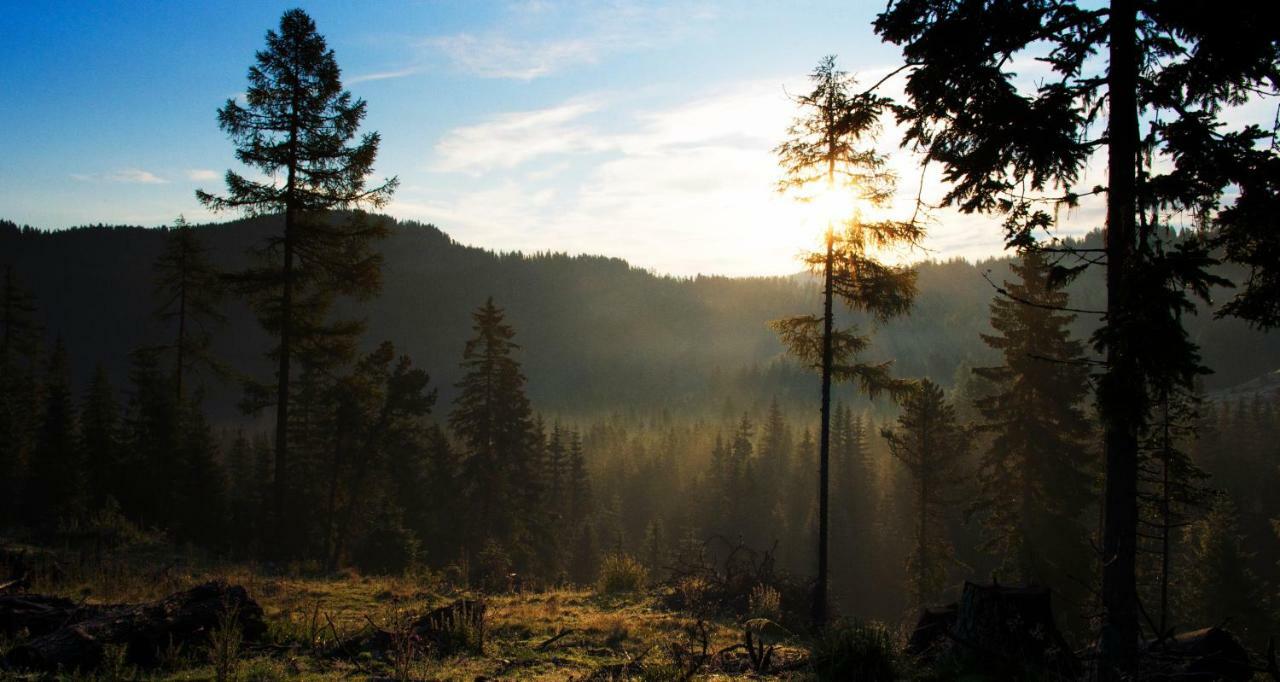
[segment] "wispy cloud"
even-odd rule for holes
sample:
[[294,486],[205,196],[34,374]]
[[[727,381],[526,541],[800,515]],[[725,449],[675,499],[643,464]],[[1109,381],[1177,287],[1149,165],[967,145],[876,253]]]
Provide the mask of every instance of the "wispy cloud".
[[572,100],[546,109],[498,114],[478,124],[456,128],[448,132],[435,146],[436,158],[431,168],[436,171],[478,173],[494,169],[510,169],[539,157],[599,149],[609,143],[600,139],[600,132],[584,124],[582,118],[601,109],[605,103],[603,98],[594,96]]
[[533,1],[510,3],[505,9],[505,19],[491,30],[430,37],[421,43],[427,49],[441,53],[457,68],[478,77],[520,80],[530,80],[550,75],[571,67],[595,63],[610,55],[652,48],[682,40],[715,13],[706,2],[695,0],[662,6],[623,0],[607,3]]
[[547,75],[566,66],[596,62],[602,53],[604,46],[597,40],[578,39],[546,42],[516,41],[500,35],[477,36],[472,34],[457,35],[428,39],[427,45],[440,49],[458,67],[471,74],[486,78],[529,80]]
[[98,182],[102,181],[135,184],[164,184],[170,181],[149,171],[136,168],[127,168],[104,173],[73,173],[69,176],[79,181],[92,182]]
[[[619,94],[576,97],[545,109],[505,113],[447,132],[436,145],[430,167],[445,181],[450,174],[465,173],[470,179],[452,186],[402,191],[388,210],[397,216],[436,222],[460,239],[490,247],[531,251],[553,249],[620,256],[642,266],[677,274],[784,274],[800,268],[794,256],[813,247],[822,230],[813,211],[774,191],[779,174],[774,151],[797,111],[786,93],[803,91],[803,76],[738,82],[684,102],[647,107]],[[926,257],[983,256],[1002,250],[1002,231],[991,219],[938,210],[933,213],[927,251],[886,255],[896,260]],[[899,130],[885,129],[877,146],[890,155],[901,180],[898,199],[882,213],[902,218],[912,213],[920,178],[919,160],[897,149]],[[923,200],[936,201],[943,191],[940,169],[932,167],[923,180]],[[1069,219],[1068,235],[1096,226],[1092,213],[1083,208]]]
[[364,82],[394,79],[415,75],[422,72],[421,67],[414,66],[400,69],[383,71],[357,75],[349,78],[344,82],[348,85]]
[[220,173],[214,170],[208,169],[188,169],[185,173],[189,181],[200,182],[215,181],[222,177]]

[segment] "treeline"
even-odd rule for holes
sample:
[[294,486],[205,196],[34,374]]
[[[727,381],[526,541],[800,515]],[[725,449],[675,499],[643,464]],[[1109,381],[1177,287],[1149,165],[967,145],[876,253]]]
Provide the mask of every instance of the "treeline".
[[[818,309],[819,290],[810,278],[671,278],[644,272],[616,259],[556,254],[499,254],[458,244],[434,227],[380,217],[389,235],[374,246],[383,259],[381,294],[357,304],[336,301],[337,312],[367,321],[362,351],[373,351],[379,339],[391,339],[438,378],[441,400],[451,401],[460,372],[452,361],[470,334],[470,314],[478,296],[493,294],[522,335],[531,398],[544,410],[577,415],[622,410],[700,412],[713,417],[729,396],[741,406],[766,403],[776,394],[786,410],[809,409],[813,375],[788,356],[767,323],[802,310]],[[99,362],[117,385],[127,380],[129,353],[165,331],[153,315],[151,265],[164,250],[166,229],[98,226],[59,231],[26,230],[0,220],[0,251],[19,277],[40,294],[50,344],[60,334],[71,352],[73,382],[84,387]],[[930,376],[944,386],[993,357],[978,335],[990,331],[986,306],[996,292],[983,275],[998,283],[1010,273],[1011,257],[973,263],[960,260],[919,264],[919,293],[912,315],[880,325],[870,359],[892,360],[902,376]],[[1214,373],[1204,378],[1208,392],[1242,383],[1280,366],[1280,341],[1235,319],[1215,320],[1207,310],[1184,320]],[[248,306],[234,296],[222,304],[227,323],[212,330],[211,352],[239,372],[263,376],[274,369],[258,350],[270,343]],[[245,250],[280,229],[280,216],[192,226],[218,270],[234,273],[252,263]],[[239,387],[233,382],[207,386],[207,410],[219,424],[238,420]],[[1067,289],[1079,307],[1092,309],[1104,299],[1102,277],[1086,272]],[[1070,325],[1077,338],[1086,338],[1097,327],[1097,316],[1082,315]],[[865,326],[865,319],[836,310],[841,323]],[[850,387],[836,386],[837,395],[853,400]],[[1080,245],[1097,247],[1095,234]]]

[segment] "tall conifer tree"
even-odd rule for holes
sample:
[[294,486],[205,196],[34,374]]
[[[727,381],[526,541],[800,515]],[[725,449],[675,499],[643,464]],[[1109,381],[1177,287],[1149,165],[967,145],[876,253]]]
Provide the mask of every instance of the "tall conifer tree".
[[854,79],[836,68],[833,55],[823,59],[810,77],[814,90],[795,98],[802,111],[789,130],[789,138],[775,149],[784,175],[778,186],[780,192],[795,192],[802,201],[818,200],[840,206],[840,214],[831,216],[824,237],[824,250],[806,255],[806,264],[822,278],[822,314],[791,317],[772,323],[790,350],[819,371],[821,387],[819,440],[819,523],[817,573],[811,618],[817,625],[825,624],[827,616],[832,381],[854,381],[870,396],[886,390],[900,394],[907,386],[890,378],[888,363],[862,362],[858,356],[869,346],[869,338],[853,330],[835,330],[833,302],[838,297],[848,307],[882,320],[907,312],[916,291],[914,270],[886,266],[872,256],[871,249],[917,244],[924,232],[915,222],[862,222],[854,203],[860,200],[877,207],[891,200],[896,178],[887,168],[887,158],[872,147],[886,101],[879,97],[853,93]]
[[1048,259],[1033,251],[1012,264],[1017,281],[1004,283],[1003,292],[990,305],[993,334],[983,334],[983,342],[1001,354],[1002,365],[974,370],[988,382],[986,394],[975,402],[990,440],[978,466],[979,495],[968,511],[979,515],[988,537],[983,547],[1000,561],[1004,579],[1049,586],[1083,604],[1087,595],[1078,593],[1092,571],[1088,510],[1094,507],[1096,479],[1095,460],[1088,443],[1092,431],[1082,406],[1089,393],[1089,370],[1082,341],[1072,339],[1070,329],[1075,316],[1061,310],[1069,304],[1067,293],[1050,287]]
[[[1106,466],[1102,547],[1102,632],[1099,646],[1105,678],[1134,677],[1139,660],[1140,620],[1135,576],[1138,528],[1138,435],[1150,411],[1146,372],[1178,371],[1184,387],[1194,379],[1194,364],[1180,348],[1176,358],[1151,356],[1172,342],[1165,323],[1177,320],[1188,292],[1207,297],[1209,252],[1197,239],[1166,248],[1169,217],[1180,210],[1216,221],[1229,255],[1252,268],[1245,289],[1226,309],[1265,325],[1277,323],[1277,232],[1273,229],[1280,175],[1280,150],[1270,118],[1251,125],[1227,126],[1223,113],[1255,92],[1280,92],[1280,40],[1274,6],[1264,3],[1233,6],[1230,12],[1208,3],[1162,3],[1116,0],[1104,6],[1069,1],[992,3],[943,0],[892,0],[874,24],[882,39],[903,46],[907,101],[896,110],[906,132],[905,143],[940,165],[950,188],[942,202],[965,211],[1003,214],[1010,245],[1036,249],[1037,233],[1054,228],[1058,207],[1076,205],[1085,165],[1101,150],[1107,154],[1107,180],[1086,193],[1106,195],[1105,259],[1085,253],[1057,268],[1058,279],[1069,278],[1094,262],[1106,268],[1107,296],[1104,324],[1094,339],[1107,360],[1097,391]],[[1025,82],[1012,65],[1039,59],[1053,72],[1050,77]],[[1229,184],[1241,188],[1220,213],[1219,205]]]
[[220,275],[210,261],[207,250],[183,217],[179,216],[167,234],[165,250],[155,264],[155,286],[161,303],[156,312],[157,318],[166,325],[172,325],[173,340],[166,346],[173,354],[173,378],[175,401],[184,400],[187,372],[198,366],[220,369],[220,365],[209,353],[213,328],[226,320],[219,307],[223,287]]
[[925,379],[906,399],[896,429],[883,429],[882,434],[888,442],[890,453],[902,463],[912,478],[913,498],[912,502],[914,530],[907,566],[907,584],[913,606],[922,606],[936,599],[946,584],[947,571],[955,562],[954,551],[945,528],[947,508],[957,502],[956,493],[961,475],[960,466],[970,447],[971,434],[956,422],[954,408],[944,398],[941,388]]
[[494,540],[509,543],[520,534],[521,514],[532,511],[512,503],[523,498],[522,487],[532,474],[533,415],[525,390],[525,378],[514,355],[520,346],[514,342],[515,331],[504,319],[504,312],[490,299],[473,314],[475,336],[466,343],[461,364],[465,374],[455,386],[460,390],[449,418],[449,425],[467,448],[467,458],[464,466],[475,511],[474,519],[477,541]]
[[[197,191],[201,203],[214,210],[236,210],[251,215],[283,214],[283,229],[253,251],[261,264],[238,275],[238,287],[256,304],[262,324],[277,340],[271,355],[277,362],[274,402],[276,413],[274,497],[274,523],[281,524],[289,486],[289,407],[294,355],[301,351],[314,365],[351,357],[360,324],[329,322],[327,315],[335,295],[367,296],[379,289],[381,258],[372,251],[372,243],[387,232],[382,222],[364,219],[362,214],[332,216],[330,210],[384,205],[398,183],[394,178],[373,187],[366,185],[381,141],[377,133],[367,133],[355,140],[367,106],[342,88],[339,65],[311,18],[301,9],[285,11],[277,31],[267,31],[267,48],[256,54],[256,64],[249,69],[244,105],[231,98],[218,112],[219,126],[235,141],[237,160],[272,177],[270,182],[257,181],[230,170],[226,174],[227,196]],[[261,403],[272,402],[259,395]]]

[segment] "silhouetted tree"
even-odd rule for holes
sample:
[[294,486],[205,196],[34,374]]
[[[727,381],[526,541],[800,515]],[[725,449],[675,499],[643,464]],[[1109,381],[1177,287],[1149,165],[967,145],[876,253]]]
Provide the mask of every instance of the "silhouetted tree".
[[1173,571],[1183,567],[1183,562],[1177,560],[1181,544],[1179,531],[1193,522],[1212,501],[1212,491],[1207,484],[1208,474],[1194,462],[1184,445],[1195,437],[1200,424],[1199,396],[1166,384],[1155,391],[1155,408],[1140,440],[1140,548],[1151,561],[1144,562],[1140,556],[1139,579],[1154,576],[1155,598],[1145,602],[1157,605],[1152,615],[1157,636],[1168,634],[1176,595],[1170,595]]
[[1233,630],[1245,636],[1257,647],[1271,634],[1274,623],[1271,610],[1273,603],[1258,576],[1249,568],[1250,556],[1238,527],[1235,506],[1227,499],[1220,499],[1206,515],[1186,529],[1187,555],[1180,582],[1184,585],[1185,616],[1188,625],[1203,626],[1231,621]]
[[87,501],[91,510],[100,509],[110,497],[119,502],[124,488],[122,484],[125,474],[122,468],[120,409],[104,368],[99,364],[83,400],[80,412],[79,446],[81,458],[85,465]]
[[[1107,151],[1107,183],[1088,192],[1106,195],[1106,259],[1088,254],[1055,270],[1060,280],[1078,273],[1090,262],[1105,262],[1107,282],[1106,316],[1095,340],[1107,356],[1097,398],[1103,423],[1106,466],[1102,560],[1103,617],[1100,650],[1104,673],[1112,677],[1136,671],[1140,631],[1135,576],[1138,516],[1138,435],[1150,408],[1144,374],[1148,351],[1167,342],[1150,327],[1154,318],[1173,319],[1179,311],[1150,301],[1153,290],[1207,293],[1203,267],[1209,263],[1204,245],[1193,240],[1168,250],[1161,247],[1169,216],[1181,210],[1213,218],[1226,186],[1248,188],[1216,217],[1236,248],[1260,236],[1273,253],[1276,240],[1271,226],[1279,161],[1276,147],[1258,143],[1275,139],[1275,132],[1254,125],[1231,129],[1222,121],[1226,105],[1241,102],[1253,91],[1275,92],[1280,81],[1274,10],[1264,3],[1224,10],[1207,4],[1116,1],[1103,8],[1072,2],[957,3],[946,0],[904,0],[891,2],[874,24],[880,36],[904,49],[907,102],[897,110],[909,145],[941,165],[950,189],[942,202],[962,210],[1003,213],[1010,244],[1035,249],[1036,231],[1051,229],[1056,221],[1052,205],[1074,205],[1081,196],[1075,187],[1094,152]],[[1256,270],[1242,300],[1264,301],[1276,260],[1262,261],[1247,259]],[[1052,73],[1023,88],[1011,63],[1041,60]],[[1241,303],[1229,309],[1265,322],[1275,302],[1256,308]]]
[[808,254],[805,262],[823,278],[823,315],[796,316],[772,323],[792,352],[819,371],[821,378],[821,417],[819,437],[819,525],[817,575],[812,617],[816,625],[825,624],[827,615],[829,521],[830,401],[832,380],[855,380],[871,396],[883,390],[899,392],[905,387],[888,376],[888,363],[875,364],[857,361],[857,356],[869,345],[869,338],[854,331],[835,331],[833,324],[833,298],[838,295],[848,307],[883,319],[906,312],[914,295],[914,273],[907,269],[887,267],[870,256],[869,248],[918,243],[923,231],[915,224],[886,221],[865,224],[853,209],[857,199],[881,206],[891,199],[896,178],[886,167],[887,159],[869,146],[878,130],[880,113],[886,102],[879,97],[852,94],[853,78],[836,68],[833,55],[823,59],[810,77],[815,89],[794,99],[803,111],[788,130],[789,138],[775,149],[784,174],[777,189],[797,192],[806,202],[825,193],[830,200],[847,201],[847,215],[853,217],[838,232],[833,215],[824,237],[825,251]]
[[913,606],[921,606],[935,600],[945,586],[948,568],[955,563],[954,550],[945,529],[945,509],[957,502],[956,493],[962,472],[958,469],[969,448],[971,437],[967,430],[956,423],[954,409],[944,398],[941,388],[929,380],[924,380],[906,398],[895,429],[884,428],[881,433],[888,442],[890,453],[902,463],[913,479],[913,545],[907,562],[907,583]]
[[173,381],[176,401],[184,400],[185,375],[196,366],[203,366],[217,370],[222,366],[209,354],[213,327],[226,321],[219,309],[222,292],[221,276],[210,262],[207,250],[183,217],[179,216],[168,232],[165,250],[155,264],[156,290],[161,303],[155,315],[163,324],[172,325],[173,339],[166,347],[174,356]]
[[371,250],[372,242],[385,234],[385,225],[358,214],[331,216],[328,211],[365,205],[382,206],[398,184],[394,178],[372,188],[366,184],[378,152],[379,135],[367,132],[353,145],[367,105],[343,89],[335,56],[307,13],[297,8],[282,15],[279,30],[266,33],[267,49],[257,52],[255,65],[249,68],[244,106],[232,98],[218,112],[219,126],[235,141],[237,160],[275,178],[283,174],[283,181],[258,182],[230,170],[226,174],[227,196],[197,191],[198,200],[215,211],[236,210],[252,215],[284,213],[283,233],[269,237],[254,253],[262,263],[238,275],[238,287],[256,304],[262,324],[278,341],[272,355],[278,363],[275,390],[276,428],[273,518],[278,525],[283,521],[289,485],[289,405],[293,355],[300,350],[316,365],[326,365],[326,359],[350,357],[360,324],[328,322],[327,317],[334,295],[368,296],[380,287],[380,257]]
[[47,530],[55,529],[58,522],[77,518],[84,510],[84,493],[85,473],[76,442],[76,417],[71,388],[67,353],[63,342],[59,338],[50,356],[44,384],[45,392],[44,402],[40,407],[40,425],[29,469],[29,480],[23,497],[27,520]]
[[39,410],[32,407],[41,403],[41,392],[38,371],[41,348],[41,331],[36,319],[34,297],[21,285],[12,265],[6,264],[0,284],[0,522],[12,521],[17,510],[22,491],[20,483],[26,476],[25,465],[30,458],[39,422]]
[[1070,328],[1075,316],[1061,311],[1070,302],[1067,294],[1049,286],[1049,264],[1043,254],[1031,252],[1012,265],[1017,281],[1004,281],[1003,292],[990,303],[992,334],[982,335],[986,344],[1001,354],[1002,365],[973,370],[987,382],[986,395],[976,400],[984,431],[991,435],[978,470],[979,495],[966,512],[978,514],[988,536],[982,548],[999,558],[1004,576],[1012,576],[1024,584],[1046,585],[1067,596],[1070,603],[1083,603],[1089,595],[1080,589],[1086,586],[1092,570],[1088,511],[1096,498],[1096,460],[1087,443],[1093,431],[1082,406],[1089,393],[1089,370],[1082,342],[1072,338]]
[[513,341],[515,330],[504,322],[503,311],[490,299],[473,314],[475,336],[466,343],[461,365],[466,374],[456,385],[460,392],[449,418],[450,426],[466,447],[465,473],[475,509],[474,522],[476,539],[497,540],[506,544],[522,534],[523,514],[535,511],[521,507],[522,487],[531,476],[533,427],[531,407],[525,393],[525,378],[513,353],[520,347]]
[[568,447],[568,468],[567,491],[569,500],[568,509],[568,520],[572,527],[585,523],[589,516],[592,502],[592,490],[590,478],[587,468],[580,434],[576,431],[570,431]]

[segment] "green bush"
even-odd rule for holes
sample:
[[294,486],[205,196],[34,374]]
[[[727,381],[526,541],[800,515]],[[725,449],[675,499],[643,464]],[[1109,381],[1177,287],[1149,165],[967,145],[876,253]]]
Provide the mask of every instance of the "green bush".
[[629,555],[623,554],[612,554],[605,557],[601,563],[597,586],[599,592],[609,594],[638,592],[644,589],[647,581],[648,573],[645,567]]
[[400,573],[411,567],[416,560],[418,552],[418,542],[412,531],[404,525],[400,514],[394,509],[385,509],[375,517],[356,554],[354,563],[362,572],[378,574],[393,574]]
[[821,632],[813,642],[810,662],[815,676],[820,680],[857,680],[867,682],[876,682],[900,679],[900,657],[894,636],[880,623],[862,623],[854,621],[833,624]]

